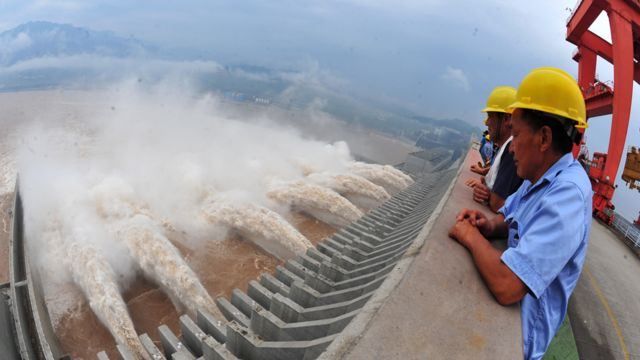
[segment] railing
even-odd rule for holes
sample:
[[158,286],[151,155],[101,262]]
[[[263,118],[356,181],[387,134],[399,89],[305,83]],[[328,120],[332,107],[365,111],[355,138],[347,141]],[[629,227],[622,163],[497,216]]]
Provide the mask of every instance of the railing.
[[[45,360],[70,359],[66,357],[61,357],[61,353],[44,300],[42,285],[39,274],[36,268],[32,267],[26,254],[23,207],[18,180],[16,181],[12,218],[12,224],[10,246],[10,299],[14,330],[14,334],[3,334],[3,336],[15,336],[19,351],[22,359],[31,360]],[[6,354],[2,353],[0,358],[7,359]]]
[[619,214],[616,213],[613,223],[613,227],[619,231],[626,239],[630,240],[635,248],[640,249],[640,229],[630,222],[624,218]]
[[589,87],[583,91],[584,93],[585,99],[587,99],[599,96],[603,94],[613,94],[613,89],[614,85],[613,81],[609,80],[604,82],[602,82],[596,79],[593,83],[589,84]]
[[571,20],[575,14],[582,1],[583,0],[577,0],[575,5],[573,7],[570,14],[566,20],[567,25]]

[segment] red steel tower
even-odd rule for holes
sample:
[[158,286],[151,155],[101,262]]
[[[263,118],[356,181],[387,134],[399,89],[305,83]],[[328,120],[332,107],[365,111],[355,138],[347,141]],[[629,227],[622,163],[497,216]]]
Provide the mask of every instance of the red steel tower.
[[[593,206],[594,214],[609,224],[613,221],[613,205],[611,201],[615,190],[614,183],[624,149],[630,115],[633,85],[634,81],[640,83],[640,4],[640,0],[582,0],[572,14],[567,24],[567,40],[577,46],[573,59],[578,62],[578,83],[585,97],[588,118],[612,113],[611,132],[607,154],[595,153],[589,174],[594,189]],[[615,90],[610,86],[596,80],[596,64],[598,56],[613,64]],[[590,26],[603,11],[607,13],[610,25],[612,42],[608,42],[589,30]]]

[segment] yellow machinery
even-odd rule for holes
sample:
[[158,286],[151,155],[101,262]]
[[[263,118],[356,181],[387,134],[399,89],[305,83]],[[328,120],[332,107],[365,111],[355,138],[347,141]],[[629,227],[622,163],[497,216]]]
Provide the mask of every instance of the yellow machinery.
[[636,181],[640,181],[640,153],[638,147],[632,146],[627,154],[626,161],[622,175],[622,179],[628,184],[629,188],[638,190],[640,193],[640,183],[636,183]]

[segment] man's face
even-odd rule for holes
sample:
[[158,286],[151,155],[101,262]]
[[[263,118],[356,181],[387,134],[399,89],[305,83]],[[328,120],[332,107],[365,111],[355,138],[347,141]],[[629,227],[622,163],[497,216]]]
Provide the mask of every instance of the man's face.
[[540,150],[540,136],[539,132],[535,131],[529,126],[527,122],[522,119],[522,109],[516,109],[511,118],[512,135],[513,139],[510,146],[510,151],[513,155],[518,176],[524,179],[531,180],[535,178],[536,171],[542,164],[542,153]]
[[501,115],[500,113],[492,112],[488,112],[487,115],[488,115],[487,126],[488,128],[491,141],[495,141],[499,138],[497,138],[498,134],[498,127],[501,126],[502,121],[501,120]]
[[505,114],[504,116],[503,125],[503,130],[500,130],[505,134],[509,134],[510,136],[512,129],[511,118],[511,114]]

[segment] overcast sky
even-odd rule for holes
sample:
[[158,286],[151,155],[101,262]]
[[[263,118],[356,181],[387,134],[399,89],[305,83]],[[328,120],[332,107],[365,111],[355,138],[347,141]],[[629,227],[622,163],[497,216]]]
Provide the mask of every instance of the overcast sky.
[[[566,23],[576,0],[511,1],[507,0],[413,0],[406,1],[340,0],[185,1],[63,0],[42,0],[38,1],[0,1],[0,31],[9,29],[26,21],[41,20],[66,23],[98,30],[108,30],[124,36],[130,36],[162,46],[206,49],[218,63],[259,65],[283,70],[320,71],[340,86],[341,90],[361,97],[393,103],[421,114],[441,118],[458,118],[480,125],[483,118],[479,112],[492,88],[499,85],[517,86],[522,77],[531,69],[542,66],[559,66],[577,77],[577,65],[571,58],[574,46],[565,41]],[[593,119],[587,133],[590,150],[606,152],[610,122],[608,117]],[[636,85],[636,95],[627,144],[640,145],[640,103]],[[612,80],[612,68],[600,60],[598,71],[601,80]],[[603,38],[610,38],[605,17],[593,27]],[[625,212],[635,217],[638,210],[629,205]]]

